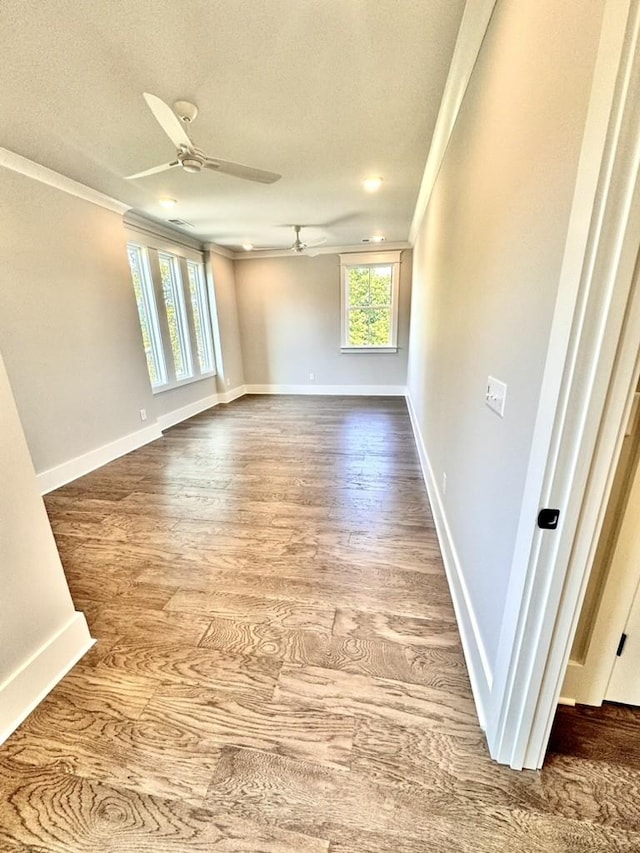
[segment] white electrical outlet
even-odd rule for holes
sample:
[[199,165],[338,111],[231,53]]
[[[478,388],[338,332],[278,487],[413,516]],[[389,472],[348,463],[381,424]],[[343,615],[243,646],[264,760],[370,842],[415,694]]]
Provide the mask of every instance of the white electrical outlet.
[[507,384],[490,376],[488,378],[485,399],[486,405],[494,411],[502,418],[504,413],[507,389]]
[[142,408],[144,409],[140,409],[140,418],[142,422],[146,421],[147,417],[146,409]]
[[443,472],[442,477],[442,492],[443,496],[446,495],[447,487],[447,477],[446,473]]
[[314,372],[310,372],[309,375],[309,380],[311,381],[315,381],[315,374]]
[[231,378],[226,378],[226,386],[229,387],[230,387],[231,383]]

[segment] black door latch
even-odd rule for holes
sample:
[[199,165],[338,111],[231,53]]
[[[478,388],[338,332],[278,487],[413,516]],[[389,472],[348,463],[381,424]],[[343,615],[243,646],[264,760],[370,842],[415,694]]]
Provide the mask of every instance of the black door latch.
[[560,509],[544,508],[539,511],[537,522],[540,529],[553,530],[557,528],[560,515]]

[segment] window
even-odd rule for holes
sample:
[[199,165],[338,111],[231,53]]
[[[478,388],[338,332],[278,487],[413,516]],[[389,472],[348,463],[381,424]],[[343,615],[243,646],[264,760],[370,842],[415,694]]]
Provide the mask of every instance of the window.
[[[171,252],[154,240],[145,239],[144,243],[128,242],[128,255],[151,386],[155,392],[160,391],[215,374],[215,363],[211,311],[202,258],[187,257],[172,248]],[[185,250],[189,255],[199,256],[195,251]]]
[[215,367],[212,328],[209,320],[209,313],[207,293],[201,264],[188,260],[187,266],[191,304],[194,322],[197,354],[201,372],[206,373],[213,371]]
[[341,264],[342,298],[342,331],[341,348],[343,352],[397,352],[397,329],[400,252],[340,254]]
[[161,339],[158,323],[158,315],[148,265],[148,259],[143,249],[139,246],[129,245],[128,250],[129,261],[139,316],[148,370],[152,387],[156,388],[166,384],[167,378]]
[[160,271],[164,304],[169,333],[169,337],[175,372],[177,380],[183,380],[193,375],[193,369],[190,357],[190,345],[185,306],[178,267],[178,258],[164,253],[158,253],[158,260]]

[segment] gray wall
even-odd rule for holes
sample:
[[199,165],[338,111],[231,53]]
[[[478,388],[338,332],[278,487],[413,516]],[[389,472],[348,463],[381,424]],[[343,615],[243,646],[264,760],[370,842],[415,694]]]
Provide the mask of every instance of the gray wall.
[[[8,170],[2,168],[2,203],[0,207],[0,256],[2,260],[0,295],[0,343],[36,472],[45,471],[151,425],[157,417],[207,397],[223,387],[215,377],[153,395],[150,388],[136,306],[126,255],[126,236],[120,215]],[[243,384],[237,323],[235,333],[226,324],[224,341],[238,384]],[[219,272],[224,311],[227,307],[226,291],[234,286],[226,268]],[[143,425],[139,412],[147,410],[148,421]]]
[[239,323],[236,288],[235,267],[234,261],[211,250],[209,260],[215,298],[219,339],[218,348],[221,385],[229,389],[233,389],[244,384],[245,381]]
[[[541,0],[531,3],[499,1],[466,95],[414,251],[414,269],[408,385],[483,642],[491,661],[495,658],[508,583],[522,496],[557,288],[603,10],[602,0],[574,0],[570,3]],[[484,394],[489,373],[508,384],[505,418],[501,419],[484,405]],[[447,475],[446,495],[442,494],[443,473]]]
[[[340,268],[338,255],[328,254],[311,257],[303,255],[274,258],[249,258],[236,261],[235,266],[245,379],[249,385],[405,385],[408,339],[411,284],[411,251],[403,251],[401,259],[401,272],[398,341],[399,351],[394,354],[340,354]],[[315,384],[309,381],[309,372],[315,373]]]
[[154,410],[126,255],[126,244],[121,216],[8,170],[2,170],[2,204],[0,208],[0,256],[3,260],[0,293],[0,343],[36,471],[43,471],[142,428],[139,409]]

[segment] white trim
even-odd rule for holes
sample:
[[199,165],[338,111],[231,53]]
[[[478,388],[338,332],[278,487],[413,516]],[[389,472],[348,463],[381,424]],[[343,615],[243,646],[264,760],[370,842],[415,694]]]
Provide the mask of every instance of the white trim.
[[435,127],[410,229],[410,245],[414,244],[429,203],[434,186],[459,114],[460,109],[495,7],[497,0],[475,0],[466,3]]
[[130,209],[130,205],[121,202],[96,190],[13,152],[5,148],[0,147],[0,166],[52,187],[106,209],[121,215]]
[[[487,733],[491,755],[515,768],[541,767],[577,620],[577,611],[589,571],[583,556],[575,563],[574,540],[626,304],[623,286],[613,284],[623,266],[625,275],[632,274],[637,255],[638,233],[621,265],[621,240],[628,234],[630,195],[635,187],[640,149],[636,115],[637,92],[628,93],[637,38],[637,3],[633,2],[632,34],[627,32],[632,2],[625,0],[608,0],[605,10],[556,303],[528,469],[495,670],[495,681]],[[542,532],[534,526],[539,506],[560,506],[561,522],[556,532]]]
[[561,705],[571,707],[575,707],[576,703],[574,699],[567,697],[560,696],[558,699],[558,705]]
[[226,392],[219,392],[200,399],[183,407],[174,410],[158,417],[158,425],[163,432],[171,427],[220,404],[226,404],[246,394],[244,386],[239,386]]
[[374,353],[391,354],[397,353],[398,349],[398,346],[377,346],[373,345],[371,346],[341,346],[340,350],[342,354],[370,354]]
[[[569,661],[562,686],[563,693],[570,695],[580,704],[599,706],[604,701],[616,659],[616,654],[620,638],[625,629],[640,577],[640,564],[630,549],[635,538],[640,507],[640,469],[636,469],[624,512],[625,516],[612,557],[588,646],[588,650],[583,662]],[[589,547],[586,565],[593,565],[615,475],[629,412],[633,404],[640,368],[640,353],[637,349],[637,342],[640,338],[640,302],[636,283],[636,295],[632,298],[626,331],[609,397],[605,419],[609,424],[603,429],[599,447],[596,451],[596,466],[601,456],[606,484],[601,502],[598,495],[590,502],[593,486],[589,487],[576,538],[579,542],[586,523],[594,530],[590,537],[585,530],[586,543]],[[618,422],[621,400],[624,396],[624,384],[629,375],[629,359],[633,359],[634,349],[637,354],[632,383],[627,389],[627,404],[623,418]],[[599,513],[596,521],[592,523],[587,507],[593,503],[592,514]],[[616,449],[611,454],[608,447],[613,439]],[[598,478],[593,475],[591,483],[596,483]],[[629,538],[624,537],[629,530]]]
[[208,396],[188,405],[159,416],[156,423],[72,459],[53,468],[45,470],[37,475],[40,493],[44,495],[101,467],[152,441],[162,438],[162,432],[174,425],[216,405],[229,403],[247,393],[245,386],[241,385],[227,391]]
[[[392,353],[397,352],[401,255],[401,251],[379,251],[347,254],[340,254],[340,315],[341,341],[340,350],[342,354],[351,352]],[[351,309],[357,310],[359,306],[351,306],[349,292],[349,272],[356,267],[391,266],[391,306],[384,306],[382,310],[390,310],[390,334],[389,339],[383,346],[351,345],[349,341],[349,313]]]
[[151,388],[153,396],[159,396],[168,391],[171,391],[186,385],[190,385],[203,380],[215,378],[218,374],[217,370],[215,369],[207,373],[201,374],[196,374],[183,379],[171,381]]
[[179,423],[180,423],[217,405],[221,402],[218,394],[213,394],[198,400],[192,403],[162,415],[158,415],[158,424],[162,432]]
[[232,260],[237,257],[241,257],[240,253],[234,251],[225,247],[212,242],[206,242],[203,247],[205,251],[220,255],[224,257]]
[[307,385],[257,385],[245,384],[245,394],[302,395],[345,396],[405,396],[406,392],[405,386],[395,385],[318,385],[311,383]]
[[128,242],[143,248],[150,248],[194,261],[203,265],[205,256],[201,249],[180,240],[178,235],[174,233],[164,233],[160,230],[152,227],[155,223],[149,222],[147,227],[128,221],[130,217],[125,217],[124,222],[125,232]]
[[157,424],[153,424],[133,433],[131,433],[54,467],[41,472],[37,476],[41,494],[46,494],[144,445],[163,436]]
[[340,252],[339,256],[341,265],[350,267],[354,266],[399,264],[401,261],[401,251],[377,250],[379,251],[363,251],[344,254]]
[[[284,249],[257,249],[247,252],[243,250],[226,254],[218,249],[212,250],[236,260],[246,260],[283,257],[312,258],[318,255],[332,255],[344,253],[361,253],[366,251],[362,244],[354,245],[312,247],[301,253],[293,252],[290,248]],[[388,250],[406,250],[412,248],[412,244],[407,241],[398,241],[384,244]]]
[[0,685],[0,745],[8,738],[56,685],[96,642],[91,638],[84,614],[76,611],[68,622],[16,671]]
[[220,394],[220,403],[227,404],[246,395],[247,394],[246,385],[239,385],[234,388]]
[[441,552],[455,612],[479,721],[482,728],[486,729],[488,709],[493,680],[492,670],[482,637],[470,594],[468,590],[451,531],[447,519],[442,499],[438,489],[412,400],[409,392],[406,393],[406,400],[422,470],[423,477],[430,502]]
[[205,249],[201,241],[196,237],[190,234],[186,234],[167,222],[160,221],[130,210],[123,218],[125,228],[142,234],[146,236],[150,235],[164,240],[164,245],[173,244],[204,254]]

